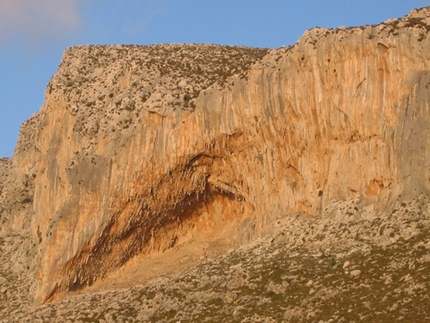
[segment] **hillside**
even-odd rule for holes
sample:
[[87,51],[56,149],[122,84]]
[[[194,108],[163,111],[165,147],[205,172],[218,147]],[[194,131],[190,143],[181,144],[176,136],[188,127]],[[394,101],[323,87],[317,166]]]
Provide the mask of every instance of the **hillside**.
[[12,159],[0,159],[0,249],[1,316],[4,322],[120,322],[201,322],[318,322],[387,321],[426,322],[430,315],[427,309],[429,284],[430,214],[428,210],[430,177],[429,147],[430,73],[430,8],[422,8],[404,17],[372,26],[332,29],[316,28],[306,32],[295,46],[269,49],[213,45],[87,46],[67,48],[57,72],[50,81],[41,110],[22,125],[19,140]]

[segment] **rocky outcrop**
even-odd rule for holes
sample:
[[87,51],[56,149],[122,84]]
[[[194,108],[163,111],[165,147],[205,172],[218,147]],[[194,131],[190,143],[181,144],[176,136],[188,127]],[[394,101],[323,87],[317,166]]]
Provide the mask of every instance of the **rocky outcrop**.
[[119,268],[132,258],[159,253],[188,241],[202,239],[208,242],[223,240],[226,248],[239,245],[259,235],[276,219],[297,214],[310,217],[330,217],[333,213],[331,206],[339,200],[358,199],[357,210],[371,205],[379,212],[390,212],[395,203],[428,192],[430,178],[427,146],[429,142],[428,118],[430,95],[429,48],[430,10],[422,8],[401,19],[389,21],[379,25],[344,29],[314,29],[307,32],[295,46],[273,50],[201,45],[115,46],[87,46],[68,49],[57,72],[50,81],[42,110],[23,125],[13,160],[14,171],[30,179],[32,210],[12,221],[15,228],[29,228],[37,253],[34,267],[38,270],[38,299],[44,303],[65,292],[84,288]]

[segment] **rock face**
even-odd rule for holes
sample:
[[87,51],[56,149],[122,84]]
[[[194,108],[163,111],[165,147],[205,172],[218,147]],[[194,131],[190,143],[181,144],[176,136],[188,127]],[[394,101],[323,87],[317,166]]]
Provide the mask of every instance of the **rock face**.
[[[330,217],[334,211],[329,207],[340,200],[356,199],[359,209],[371,205],[378,212],[390,212],[399,201],[428,193],[430,180],[429,125],[430,104],[430,10],[425,8],[412,12],[402,19],[389,21],[379,25],[344,29],[314,29],[307,32],[295,46],[273,50],[203,45],[114,46],[86,46],[67,49],[57,72],[50,81],[42,110],[23,125],[13,160],[0,160],[0,175],[14,173],[13,179],[0,187],[2,205],[12,208],[22,203],[21,211],[8,211],[3,206],[2,221],[12,230],[30,232],[34,257],[31,269],[37,271],[37,298],[40,303],[52,300],[66,292],[85,288],[126,264],[130,259],[159,253],[178,245],[200,239],[209,243],[223,241],[226,248],[242,244],[262,234],[268,224],[281,217],[296,215],[315,217]],[[23,188],[22,200],[17,199],[19,188]]]

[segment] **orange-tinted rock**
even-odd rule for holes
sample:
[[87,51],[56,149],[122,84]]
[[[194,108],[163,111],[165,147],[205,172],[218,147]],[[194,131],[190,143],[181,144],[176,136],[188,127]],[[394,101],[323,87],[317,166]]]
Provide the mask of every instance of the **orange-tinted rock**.
[[314,29],[307,32],[295,46],[270,51],[232,47],[164,45],[149,47],[80,47],[68,49],[58,71],[50,82],[42,110],[23,126],[13,163],[21,173],[32,172],[36,173],[31,228],[34,239],[40,238],[40,258],[38,299],[46,301],[65,291],[83,288],[122,266],[132,257],[162,251],[199,236],[223,238],[233,247],[255,237],[276,218],[302,213],[313,216],[330,216],[323,212],[331,202],[353,197],[382,210],[400,197],[428,191],[430,163],[427,149],[429,145],[430,59],[430,14],[427,8],[403,18],[376,26],[342,29]]

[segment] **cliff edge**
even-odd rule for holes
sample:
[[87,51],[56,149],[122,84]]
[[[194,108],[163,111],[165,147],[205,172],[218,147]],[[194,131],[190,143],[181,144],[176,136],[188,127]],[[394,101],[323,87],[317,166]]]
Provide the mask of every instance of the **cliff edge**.
[[[84,289],[121,268],[133,259],[160,254],[177,246],[205,240],[204,249],[219,251],[238,246],[264,234],[270,224],[283,217],[331,218],[335,202],[353,200],[359,212],[371,206],[379,212],[390,213],[396,204],[414,197],[428,195],[430,182],[429,124],[430,94],[430,10],[423,7],[398,20],[391,20],[376,26],[334,29],[315,28],[305,33],[296,45],[275,50],[209,45],[94,46],[73,47],[66,50],[60,66],[47,87],[45,102],[40,112],[23,124],[13,160],[0,160],[1,173],[15,173],[8,190],[0,186],[3,223],[13,232],[29,232],[31,240],[27,247],[34,259],[30,269],[37,273],[36,296],[39,302],[54,300],[68,292]],[[21,205],[20,211],[14,211],[15,205]]]

